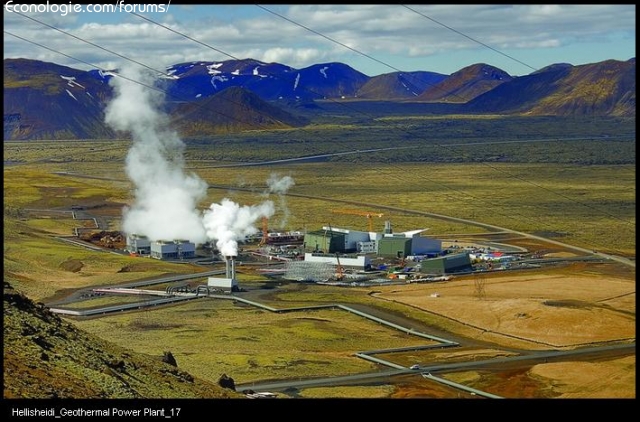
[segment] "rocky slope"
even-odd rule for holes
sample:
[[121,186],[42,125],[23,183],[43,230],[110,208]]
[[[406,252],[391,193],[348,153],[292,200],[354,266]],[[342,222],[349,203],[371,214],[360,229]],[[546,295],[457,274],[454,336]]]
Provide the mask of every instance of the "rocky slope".
[[219,385],[195,378],[181,369],[168,351],[162,356],[155,357],[133,352],[107,342],[80,330],[50,311],[43,304],[37,304],[14,289],[5,280],[3,295],[4,317],[3,343],[4,376],[4,399],[18,399],[22,398],[37,399],[59,398],[74,399],[120,399],[240,398],[244,395]]

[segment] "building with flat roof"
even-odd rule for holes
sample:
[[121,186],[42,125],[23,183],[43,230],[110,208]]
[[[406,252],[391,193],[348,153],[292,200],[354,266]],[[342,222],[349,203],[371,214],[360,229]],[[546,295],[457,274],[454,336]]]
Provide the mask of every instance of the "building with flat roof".
[[196,249],[195,244],[186,240],[174,240],[170,241],[160,240],[151,242],[150,247],[150,257],[161,260],[172,259],[183,259],[195,257],[195,251]]
[[468,253],[460,253],[458,254],[451,254],[435,258],[422,260],[420,264],[420,272],[427,274],[436,274],[441,275],[459,272],[472,271],[472,264]]
[[442,252],[442,240],[421,236],[421,233],[427,230],[425,229],[399,233],[385,233],[377,240],[377,253],[381,256],[395,258],[403,258],[410,256],[434,254],[438,254]]
[[128,234],[126,240],[126,251],[142,255],[150,255],[151,244],[150,240],[145,236],[134,234]]
[[358,242],[371,241],[371,234],[368,232],[357,231],[339,228],[329,227],[326,226],[319,230],[307,232],[304,236],[304,250],[331,254],[337,252],[341,253],[356,252],[358,247]]

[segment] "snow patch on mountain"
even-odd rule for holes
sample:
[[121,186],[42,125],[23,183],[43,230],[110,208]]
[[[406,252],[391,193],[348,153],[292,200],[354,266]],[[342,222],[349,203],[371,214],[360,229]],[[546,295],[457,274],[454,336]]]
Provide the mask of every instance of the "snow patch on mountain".
[[76,82],[76,78],[74,77],[72,77],[60,75],[61,78],[65,80],[67,80],[67,85],[71,87],[77,86],[78,87],[85,89],[85,87],[80,84]]
[[296,76],[296,78],[294,84],[293,90],[295,91],[297,89],[300,79],[300,74],[299,72]]
[[70,97],[71,97],[75,100],[78,101],[76,97],[67,89],[66,90],[66,91]]
[[260,74],[258,70],[260,66],[258,66],[254,68],[252,74],[253,76],[257,76],[263,78],[265,78],[269,76],[267,75]]
[[98,72],[101,78],[113,77],[117,76],[114,72],[98,70]]
[[216,81],[222,82],[223,83],[228,81],[228,79],[224,76],[213,76],[211,79],[211,83],[216,90],[218,89],[217,84],[216,86]]
[[222,63],[213,63],[215,64],[207,65],[206,67],[208,74],[215,75],[222,73],[218,68],[219,68],[224,64]]

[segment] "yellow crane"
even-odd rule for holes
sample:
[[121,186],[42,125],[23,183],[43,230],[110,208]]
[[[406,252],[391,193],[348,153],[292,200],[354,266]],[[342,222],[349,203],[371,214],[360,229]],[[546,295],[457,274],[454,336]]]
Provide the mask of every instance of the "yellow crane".
[[377,213],[369,211],[363,211],[351,209],[332,209],[331,212],[342,214],[358,215],[367,217],[368,221],[368,231],[371,232],[373,231],[372,224],[372,219],[375,215],[380,218],[385,214],[381,213]]

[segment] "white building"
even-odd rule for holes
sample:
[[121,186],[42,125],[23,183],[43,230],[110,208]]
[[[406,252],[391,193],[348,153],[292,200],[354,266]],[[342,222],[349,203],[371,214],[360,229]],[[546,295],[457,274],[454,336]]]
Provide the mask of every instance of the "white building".
[[159,240],[151,242],[150,247],[150,253],[152,258],[163,260],[166,259],[178,259],[191,258],[195,257],[195,244],[186,240],[177,240],[169,241]]
[[358,242],[367,242],[372,240],[372,234],[375,239],[375,233],[366,232],[332,227],[323,226],[323,231],[330,231],[330,232],[343,234],[344,244],[339,247],[338,250],[345,251],[356,251],[358,246]]
[[354,256],[348,255],[336,257],[335,255],[331,255],[312,253],[305,253],[305,262],[324,262],[338,265],[338,260],[342,267],[360,270],[364,270],[370,268],[371,264],[371,258],[367,256],[363,255]]
[[227,293],[234,292],[239,290],[238,283],[236,279],[235,264],[235,260],[231,257],[225,257],[226,270],[225,275],[227,277],[221,278],[209,277],[208,279],[207,286],[213,288],[217,289],[221,289]]
[[135,253],[143,255],[150,255],[150,247],[151,243],[149,239],[145,236],[135,234],[127,235],[126,242],[126,249],[128,252]]
[[213,288],[217,289],[221,289],[227,292],[238,291],[238,281],[234,278],[222,278],[208,277],[207,286]]

